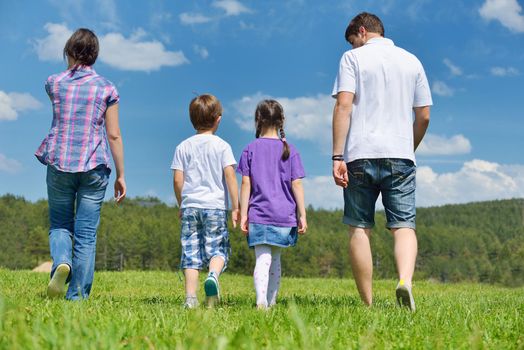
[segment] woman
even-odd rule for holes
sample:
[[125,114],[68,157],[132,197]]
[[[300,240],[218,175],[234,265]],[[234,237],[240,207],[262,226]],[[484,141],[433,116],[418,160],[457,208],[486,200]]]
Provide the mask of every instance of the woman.
[[50,223],[49,239],[51,256],[54,260],[47,292],[48,297],[62,297],[69,282],[66,296],[67,300],[76,300],[88,297],[91,289],[94,273],[96,246],[96,233],[100,218],[100,211],[108,182],[110,171],[110,158],[108,144],[111,151],[117,173],[114,187],[116,200],[119,204],[126,196],[126,186],[124,176],[123,145],[118,120],[118,108],[119,96],[114,84],[96,73],[92,67],[98,57],[99,45],[96,35],[89,29],[78,29],[67,41],[63,53],[68,63],[68,70],[48,77],[45,87],[53,106],[53,119],[50,131],[35,154],[38,160],[47,166],[47,183]]

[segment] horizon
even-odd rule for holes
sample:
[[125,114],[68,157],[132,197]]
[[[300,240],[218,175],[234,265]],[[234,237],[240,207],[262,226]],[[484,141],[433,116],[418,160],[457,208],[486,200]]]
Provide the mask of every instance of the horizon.
[[[256,102],[270,96],[283,104],[287,118],[286,137],[300,151],[306,172],[304,181],[306,205],[331,210],[343,207],[342,190],[334,185],[331,175],[331,112],[335,101],[330,95],[341,55],[352,47],[344,40],[345,29],[350,19],[362,11],[375,13],[383,20],[386,37],[420,58],[431,86],[434,105],[427,134],[417,152],[417,207],[422,208],[524,197],[524,160],[520,150],[524,149],[524,112],[518,101],[524,82],[524,46],[518,44],[524,37],[523,0],[436,1],[416,0],[361,1],[351,0],[322,3],[304,0],[274,1],[213,0],[175,3],[167,1],[132,3],[117,0],[73,1],[46,0],[32,4],[0,2],[0,42],[4,49],[1,61],[4,71],[0,80],[0,196],[9,193],[31,201],[46,199],[45,168],[32,156],[49,129],[52,117],[51,107],[43,87],[48,76],[67,69],[61,55],[66,38],[78,27],[92,28],[98,36],[102,47],[94,70],[116,84],[120,94],[120,121],[123,137],[129,198],[153,196],[170,205],[175,204],[170,166],[175,146],[194,133],[186,110],[195,92],[215,94],[224,106],[223,118],[217,134],[231,145],[237,162],[243,148],[254,139],[253,116]],[[105,200],[112,198],[113,171]]]

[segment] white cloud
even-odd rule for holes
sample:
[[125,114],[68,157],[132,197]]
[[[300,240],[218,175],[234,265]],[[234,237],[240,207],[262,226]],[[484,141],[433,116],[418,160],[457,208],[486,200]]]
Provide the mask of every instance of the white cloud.
[[454,95],[454,90],[445,83],[446,82],[440,81],[435,81],[432,86],[432,92],[440,96],[449,97]]
[[[332,112],[334,104],[332,97],[328,95],[319,94],[315,96],[291,98],[283,97],[274,98],[282,104],[286,118],[285,125],[285,129],[286,135],[292,138],[306,140],[316,142],[320,144],[322,151],[329,153],[331,142],[331,134]],[[239,116],[236,120],[237,123],[242,129],[254,132],[254,113],[257,105],[261,100],[272,97],[259,92],[250,96],[245,96],[233,103],[233,106]]]
[[62,24],[46,23],[43,28],[49,33],[44,39],[37,39],[34,45],[34,48],[40,60],[47,61],[59,61],[63,60],[63,50],[66,42],[73,33],[66,25]]
[[103,14],[103,18],[105,19],[102,23],[105,27],[114,30],[118,28],[120,21],[117,13],[118,13],[116,6],[115,0],[96,0],[96,4],[95,7],[100,14]]
[[459,76],[463,74],[462,69],[454,64],[453,63],[452,61],[447,58],[446,57],[443,61],[443,62],[449,69],[451,74],[455,76]]
[[182,13],[178,16],[182,24],[187,25],[200,24],[209,22],[213,19],[211,18],[198,13]]
[[7,158],[4,154],[0,153],[0,170],[1,172],[5,172],[11,174],[15,174],[19,172],[22,168],[22,166],[20,162],[16,160]]
[[223,9],[226,13],[226,16],[237,16],[243,13],[250,13],[253,11],[247,7],[240,2],[236,0],[219,0],[214,2],[213,1],[212,6]]
[[514,198],[519,198],[524,197],[524,165],[503,165],[482,160],[473,160],[465,163],[461,169],[456,172],[437,174],[430,167],[424,166],[420,166],[417,170],[417,206],[429,206],[477,201]]
[[431,134],[426,134],[422,142],[419,146],[417,150],[417,154],[424,155],[450,155],[467,154],[471,152],[471,144],[469,140],[461,134],[455,135],[449,138],[442,136]]
[[500,23],[511,31],[518,33],[524,33],[524,16],[521,14],[522,8],[516,0],[486,0],[479,10],[479,13],[481,17],[488,21],[495,20],[499,21]]
[[510,76],[517,76],[520,74],[519,70],[513,67],[493,67],[489,70],[493,76],[503,77]]
[[200,56],[201,58],[205,59],[209,57],[209,53],[207,49],[204,47],[197,45],[193,45],[194,52]]
[[[177,66],[189,62],[182,51],[168,51],[161,42],[156,40],[145,40],[147,34],[143,29],[139,28],[128,39],[119,33],[113,32],[103,35],[99,35],[100,47],[100,60],[116,69],[148,72],[158,70],[164,66]],[[37,39],[34,47],[40,60],[49,61],[61,61],[63,48],[72,31],[62,24],[47,23],[44,27],[48,31],[48,36],[42,39]]]
[[320,208],[329,210],[332,209],[338,209],[342,208],[344,204],[343,195],[343,189],[335,184],[332,176],[317,176],[315,177],[307,177],[302,180],[304,188],[306,206],[312,205],[315,208]]
[[[422,207],[501,199],[520,198],[524,197],[524,165],[506,165],[480,160],[473,160],[464,163],[461,169],[455,172],[437,173],[429,166],[418,166],[417,171],[417,178],[416,202],[418,207]],[[307,177],[303,179],[306,204],[316,208],[333,209],[343,209],[343,199],[342,188],[335,186],[331,176],[318,176],[316,177]],[[380,196],[376,204],[377,211],[383,209]]]
[[190,62],[185,56],[182,51],[168,51],[161,42],[155,40],[149,41],[144,41],[143,38],[147,33],[140,29],[127,39],[121,33],[110,33],[105,35],[100,38],[100,57],[101,61],[117,69],[123,70],[142,71],[153,71],[158,70],[163,66],[176,66],[188,63]]
[[29,110],[36,110],[42,107],[42,103],[28,93],[15,93],[17,92],[7,93],[0,90],[0,120],[16,120],[18,117],[18,113]]

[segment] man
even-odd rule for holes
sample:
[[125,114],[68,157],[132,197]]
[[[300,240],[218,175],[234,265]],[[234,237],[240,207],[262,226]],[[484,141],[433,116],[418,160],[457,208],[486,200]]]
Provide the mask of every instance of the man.
[[344,188],[344,223],[348,225],[350,238],[349,251],[353,273],[361,299],[368,305],[372,305],[372,257],[370,245],[371,230],[374,225],[375,202],[381,193],[387,221],[386,225],[394,237],[394,250],[399,279],[396,295],[399,305],[408,307],[412,311],[416,311],[411,289],[417,251],[417,242],[415,230],[415,177],[416,169],[414,152],[421,141],[429,123],[429,107],[432,103],[429,85],[420,61],[412,54],[395,46],[391,40],[384,37],[384,26],[377,16],[364,12],[353,18],[346,29],[345,38],[354,47],[342,56],[332,95],[336,100],[333,115],[333,176],[336,184]]

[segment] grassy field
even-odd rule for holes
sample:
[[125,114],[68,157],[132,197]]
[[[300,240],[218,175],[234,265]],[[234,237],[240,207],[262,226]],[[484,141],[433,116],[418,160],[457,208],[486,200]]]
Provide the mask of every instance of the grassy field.
[[524,349],[524,288],[510,289],[478,284],[442,284],[430,282],[416,282],[414,290],[418,310],[414,315],[397,307],[394,298],[395,281],[376,281],[374,306],[370,308],[361,305],[353,280],[283,278],[279,305],[268,311],[255,310],[252,280],[249,276],[224,275],[221,281],[223,303],[216,309],[186,310],[182,308],[183,284],[177,274],[165,272],[97,272],[92,296],[88,301],[74,302],[46,299],[43,294],[49,277],[45,274],[22,271],[0,270],[0,349],[7,349],[245,349],[265,348],[272,349],[425,348],[474,349]]

